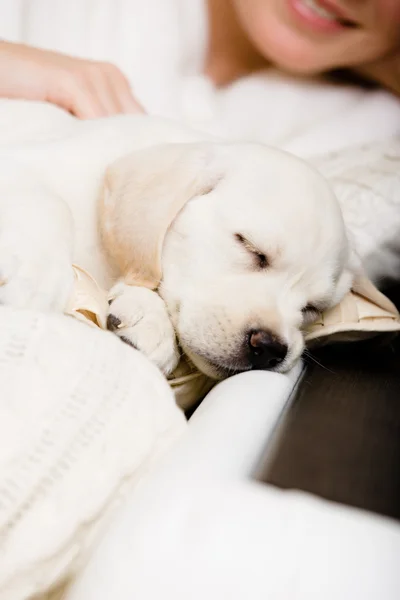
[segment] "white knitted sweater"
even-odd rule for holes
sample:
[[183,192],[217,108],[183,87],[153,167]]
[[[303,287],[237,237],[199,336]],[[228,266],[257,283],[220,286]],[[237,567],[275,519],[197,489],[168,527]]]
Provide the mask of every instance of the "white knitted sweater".
[[135,485],[144,469],[186,428],[186,422],[162,376],[146,359],[111,334],[91,328],[69,317],[17,311],[2,307],[0,311],[0,551],[0,600],[20,600],[43,595],[54,585],[58,585],[70,576],[84,559],[95,538],[123,494]]

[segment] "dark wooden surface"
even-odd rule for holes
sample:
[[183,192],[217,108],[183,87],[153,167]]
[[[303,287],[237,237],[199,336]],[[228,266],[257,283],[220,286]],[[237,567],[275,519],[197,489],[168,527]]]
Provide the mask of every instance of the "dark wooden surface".
[[372,341],[327,347],[314,356],[318,362],[309,359],[305,376],[299,387],[292,405],[277,433],[272,459],[259,475],[259,479],[283,488],[294,488],[308,491],[325,498],[395,518],[400,520],[400,338],[390,339],[383,337]]

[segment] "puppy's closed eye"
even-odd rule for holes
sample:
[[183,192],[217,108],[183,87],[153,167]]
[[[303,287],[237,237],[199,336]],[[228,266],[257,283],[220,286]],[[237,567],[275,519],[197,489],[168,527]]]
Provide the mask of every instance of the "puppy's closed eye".
[[270,261],[268,256],[264,253],[255,247],[246,237],[239,233],[236,233],[234,237],[239,244],[241,244],[243,248],[251,254],[255,262],[255,266],[261,270],[268,268],[270,265]]
[[309,303],[301,309],[301,310],[303,317],[303,322],[306,323],[310,323],[317,319],[318,316],[322,311],[314,305],[310,303]]

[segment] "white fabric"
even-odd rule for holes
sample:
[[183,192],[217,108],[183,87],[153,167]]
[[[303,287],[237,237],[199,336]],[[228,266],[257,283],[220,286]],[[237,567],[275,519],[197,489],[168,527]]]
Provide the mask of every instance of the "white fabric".
[[330,182],[337,197],[338,197],[347,227],[370,278],[374,280],[378,285],[383,277],[398,279],[400,271],[399,235],[400,227],[400,139],[396,138],[383,142],[353,147],[312,160],[314,164]]
[[134,600],[189,600],[249,600],[352,600],[359,598],[365,600],[398,600],[400,593],[400,572],[397,565],[400,552],[400,528],[398,524],[357,511],[324,502],[305,494],[280,491],[252,483],[199,480],[190,487],[173,482],[161,489],[156,478],[153,485],[141,490],[132,503],[114,522],[111,530],[81,578],[66,596],[66,600]]
[[274,433],[277,423],[288,408],[293,390],[301,377],[303,365],[299,363],[290,373],[284,375],[260,371],[251,373],[247,372],[228,379],[216,386],[208,395],[190,419],[188,433],[181,446],[177,448],[171,461],[175,473],[181,478],[190,478],[195,481],[203,477],[219,479],[248,478],[258,466],[261,456]]
[[397,600],[400,596],[400,572],[397,565],[400,552],[400,525],[392,521],[314,498],[306,494],[279,490],[249,481],[266,446],[272,454],[275,424],[286,410],[289,392],[298,376],[298,372],[286,377],[269,373],[244,374],[223,383],[212,391],[195,417],[189,423],[188,431],[158,464],[155,469],[129,497],[126,505],[114,520],[109,530],[96,549],[86,568],[66,594],[66,600],[131,600],[135,598],[142,600],[201,600],[205,599],[254,600],[355,600]]
[[113,335],[87,326],[69,317],[45,315],[31,312],[17,311],[3,307],[0,311],[0,371],[1,391],[0,416],[0,599],[5,600],[21,600],[43,592],[72,574],[78,567],[101,529],[128,490],[132,488],[145,470],[186,428],[186,420],[177,408],[168,386],[156,368],[137,352],[125,346]]

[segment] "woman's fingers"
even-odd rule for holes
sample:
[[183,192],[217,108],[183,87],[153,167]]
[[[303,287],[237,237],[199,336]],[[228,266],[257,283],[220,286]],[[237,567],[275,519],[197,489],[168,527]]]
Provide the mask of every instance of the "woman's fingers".
[[127,113],[143,112],[143,108],[134,98],[127,80],[120,70],[116,66],[103,63],[81,62],[84,64],[73,65],[63,86],[63,93],[54,101],[76,116],[83,119],[98,118]]
[[118,67],[109,63],[84,60],[53,52],[42,50],[19,44],[0,42],[0,97],[17,98],[40,101],[47,101],[57,105],[82,119],[99,118],[124,113],[144,112],[139,102],[134,98],[127,79]]

